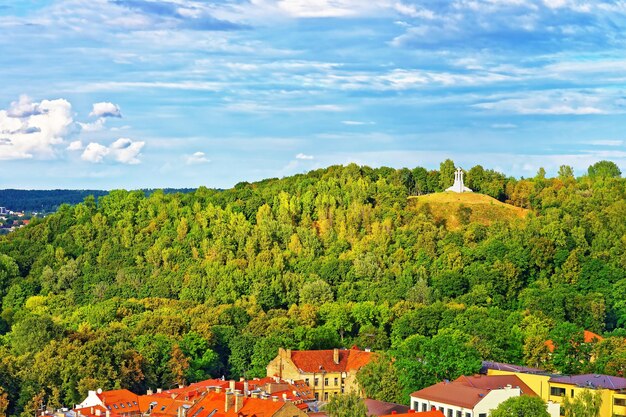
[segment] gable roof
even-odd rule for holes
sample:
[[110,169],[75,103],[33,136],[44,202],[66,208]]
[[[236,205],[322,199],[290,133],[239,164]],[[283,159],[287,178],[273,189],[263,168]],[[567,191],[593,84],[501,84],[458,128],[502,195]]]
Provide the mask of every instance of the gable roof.
[[473,376],[462,376],[456,379],[453,383],[460,383],[472,387],[490,390],[499,389],[509,386],[516,388],[520,388],[522,395],[534,396],[534,397],[538,396],[533,390],[518,377],[514,375],[492,375],[488,376],[484,375],[475,375]]
[[393,413],[404,414],[408,412],[410,408],[407,406],[399,404],[380,401],[368,398],[364,400],[364,402],[367,408],[367,416],[381,416],[390,415]]
[[121,389],[106,391],[97,394],[105,407],[112,412],[120,414],[133,413],[139,413],[140,411],[138,400],[138,396],[130,391],[125,389]]
[[602,388],[612,390],[617,390],[626,389],[626,378],[617,377],[613,376],[596,374],[585,374],[583,375],[554,377],[549,380],[550,382],[575,385],[578,386],[592,388]]
[[333,372],[344,372],[352,370],[357,370],[371,361],[375,354],[367,351],[362,351],[354,347],[350,349],[342,349],[338,350],[339,361],[336,364],[333,359],[334,355],[334,350],[319,350],[297,351],[291,351],[291,359],[298,369],[304,372],[310,373]]
[[275,401],[268,399],[262,399],[246,397],[243,400],[243,405],[241,409],[235,412],[233,407],[227,411],[224,410],[225,406],[225,393],[209,392],[205,397],[193,405],[187,412],[187,417],[230,417],[249,416],[270,417],[277,413],[286,403],[282,401]]
[[486,374],[489,369],[494,370],[513,372],[528,373],[532,374],[537,373],[545,373],[546,371],[542,369],[523,366],[512,364],[490,361],[483,361],[482,364],[481,373]]
[[473,409],[491,390],[478,388],[459,383],[441,382],[411,394],[411,397],[415,397],[428,400],[461,407],[469,409]]

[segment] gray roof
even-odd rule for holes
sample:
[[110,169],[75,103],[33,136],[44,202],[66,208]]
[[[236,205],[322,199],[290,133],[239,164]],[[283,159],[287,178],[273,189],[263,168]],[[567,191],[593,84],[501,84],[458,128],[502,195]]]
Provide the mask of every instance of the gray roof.
[[545,373],[546,371],[538,368],[534,368],[517,365],[505,363],[496,362],[488,361],[483,361],[482,364],[481,373],[486,374],[488,369],[504,371],[515,372],[536,374],[537,373]]
[[614,390],[626,389],[626,378],[597,374],[583,374],[585,375],[563,376],[550,378],[550,382],[569,384],[583,387],[596,388],[602,388]]

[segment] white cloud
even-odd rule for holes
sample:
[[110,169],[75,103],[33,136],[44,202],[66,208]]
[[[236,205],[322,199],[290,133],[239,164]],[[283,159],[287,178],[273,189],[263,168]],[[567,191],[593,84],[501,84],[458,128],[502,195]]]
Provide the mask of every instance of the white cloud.
[[599,146],[618,147],[623,146],[625,142],[624,140],[595,140],[587,142],[586,141],[587,144]]
[[109,153],[109,149],[101,144],[92,142],[93,143],[89,143],[80,158],[87,162],[96,163],[101,163],[104,159]]
[[122,116],[119,106],[109,102],[100,102],[98,103],[94,103],[92,111],[89,116],[93,116],[101,118],[108,117],[112,117],[121,118]]
[[491,101],[475,104],[474,107],[486,110],[508,113],[512,113],[528,115],[532,114],[541,115],[586,115],[607,114],[617,111],[608,101],[608,97],[605,97],[599,90],[597,95],[589,92],[576,92],[564,90],[555,90],[553,91],[537,91],[537,92],[521,94],[516,97],[498,99]]
[[0,159],[24,159],[37,157],[44,158],[51,158],[55,156],[55,145],[63,143],[64,137],[70,129],[73,123],[71,103],[63,99],[51,100],[43,100],[39,102],[33,102],[28,96],[21,96],[18,102],[13,102],[8,110],[0,110],[0,135],[3,140],[3,145],[0,149]]
[[83,149],[83,145],[81,140],[78,140],[71,142],[67,148],[67,150],[72,151],[76,151],[81,150]]
[[83,132],[94,132],[98,131],[103,130],[106,122],[106,120],[104,117],[100,117],[93,123],[85,123],[77,122]]
[[204,152],[202,152],[198,151],[191,155],[187,156],[186,161],[187,165],[201,164],[210,162],[210,161],[206,156]]
[[342,124],[350,126],[373,125],[375,123],[373,122],[356,121],[350,120],[345,120],[341,122],[343,123]]
[[107,158],[111,158],[118,162],[125,164],[138,164],[141,162],[138,158],[145,142],[136,141],[126,138],[120,138],[114,142],[108,147],[98,143],[94,142],[89,143],[80,158],[87,162],[96,163],[101,163]]
[[313,160],[314,158],[315,157],[311,155],[307,155],[303,153],[298,153],[295,158],[299,160]]
[[146,143],[142,141],[133,141],[127,138],[120,138],[110,146],[110,152],[116,161],[126,164],[138,164],[141,162],[138,158],[142,149]]

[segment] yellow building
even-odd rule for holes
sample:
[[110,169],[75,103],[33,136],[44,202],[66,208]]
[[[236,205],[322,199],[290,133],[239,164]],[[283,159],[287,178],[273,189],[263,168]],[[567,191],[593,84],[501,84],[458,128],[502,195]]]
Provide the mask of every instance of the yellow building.
[[516,375],[545,401],[563,404],[565,397],[572,399],[584,389],[599,390],[601,393],[602,403],[600,411],[600,417],[626,417],[626,378],[615,377],[606,375],[590,374],[569,376],[553,375],[535,372],[529,372],[521,367],[511,366],[511,369],[498,369],[488,368],[487,375]]
[[267,367],[267,377],[279,377],[285,380],[303,380],[311,388],[317,400],[326,401],[332,396],[353,391],[358,392],[358,385],[356,381],[356,374],[359,369],[371,361],[375,354],[368,351],[363,351],[356,348],[346,349],[295,351],[280,348],[277,357],[270,362]]

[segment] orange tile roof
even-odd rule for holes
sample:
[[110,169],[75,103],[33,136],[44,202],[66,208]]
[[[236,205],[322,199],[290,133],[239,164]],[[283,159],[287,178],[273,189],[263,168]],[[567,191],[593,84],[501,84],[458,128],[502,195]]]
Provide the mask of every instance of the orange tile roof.
[[[73,409],[78,415],[86,417],[106,417],[106,412],[108,411],[104,406],[96,405],[97,406],[79,408]],[[122,417],[118,414],[110,411],[109,417]]]
[[474,376],[462,376],[453,381],[453,383],[458,383],[477,388],[492,390],[506,387],[508,385],[515,387],[519,387],[523,395],[534,396],[538,396],[533,390],[518,377],[514,375],[476,375]]
[[105,391],[97,395],[100,399],[105,407],[111,411],[119,414],[136,413],[140,412],[138,401],[138,396],[130,391],[125,389],[115,390]]
[[477,388],[458,383],[442,382],[425,388],[411,394],[411,397],[416,397],[424,399],[462,407],[472,409],[490,392],[488,389]]
[[[590,343],[604,340],[605,339],[601,336],[593,332],[586,330],[584,330],[584,342],[586,343]],[[554,352],[555,348],[555,346],[552,340],[546,340],[545,344],[550,352]]]
[[309,373],[316,373],[324,371],[329,372],[345,372],[351,370],[356,370],[360,368],[371,361],[375,354],[371,352],[362,351],[355,348],[343,349],[339,350],[339,360],[336,364],[333,359],[334,350],[328,350],[291,351],[291,359],[294,363],[301,371]]
[[243,400],[243,407],[236,413],[232,407],[228,412],[224,411],[225,405],[225,393],[209,392],[206,396],[195,404],[188,410],[187,415],[189,417],[215,417],[219,415],[223,417],[229,417],[250,416],[255,415],[259,417],[270,417],[277,413],[286,403],[282,401],[274,401],[270,399],[261,399],[246,397]]

